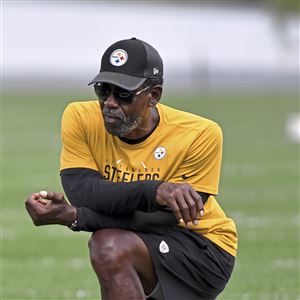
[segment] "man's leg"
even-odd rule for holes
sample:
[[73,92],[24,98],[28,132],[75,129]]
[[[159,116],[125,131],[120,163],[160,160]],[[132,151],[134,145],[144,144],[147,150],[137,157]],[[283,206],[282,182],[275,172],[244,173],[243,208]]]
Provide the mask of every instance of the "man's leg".
[[103,229],[93,233],[90,239],[89,244],[91,262],[101,285],[101,291],[103,300],[140,300],[145,299],[144,293],[149,294],[155,287],[158,281],[155,273],[149,252],[145,244],[140,237],[133,232],[119,229]]

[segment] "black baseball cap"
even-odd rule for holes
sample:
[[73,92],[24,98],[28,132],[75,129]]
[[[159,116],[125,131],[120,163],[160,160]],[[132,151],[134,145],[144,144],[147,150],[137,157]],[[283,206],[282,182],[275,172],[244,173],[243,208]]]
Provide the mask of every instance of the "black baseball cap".
[[132,38],[130,39],[122,40],[115,43],[108,48],[102,56],[100,72],[89,84],[89,85],[102,82],[113,84],[128,90],[135,90],[139,87],[149,78],[162,78],[163,74],[163,62],[157,50],[147,43],[136,38]]

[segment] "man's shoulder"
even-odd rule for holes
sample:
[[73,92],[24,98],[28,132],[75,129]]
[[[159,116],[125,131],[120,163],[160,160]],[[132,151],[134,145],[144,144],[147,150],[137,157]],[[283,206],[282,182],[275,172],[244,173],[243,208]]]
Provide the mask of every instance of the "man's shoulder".
[[182,127],[186,127],[190,129],[194,129],[197,131],[202,131],[209,127],[219,127],[219,125],[214,121],[210,119],[188,112],[176,109],[166,105],[160,104],[159,105],[159,110],[161,114],[162,114],[166,124],[171,125]]
[[82,113],[90,113],[95,112],[99,113],[99,102],[97,101],[75,101],[77,102],[72,102],[68,104],[65,110],[66,111]]
[[100,122],[101,122],[101,115],[100,111],[99,102],[97,101],[78,101],[76,102],[72,102],[68,104],[63,113],[62,122],[64,126],[71,126],[74,122],[78,124],[82,124],[82,126],[87,127],[92,127]]

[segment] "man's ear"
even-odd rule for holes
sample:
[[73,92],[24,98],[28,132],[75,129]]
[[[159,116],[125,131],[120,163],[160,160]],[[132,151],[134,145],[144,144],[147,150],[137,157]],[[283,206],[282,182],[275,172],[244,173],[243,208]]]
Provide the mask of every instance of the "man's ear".
[[152,86],[150,93],[151,96],[148,104],[149,104],[150,108],[151,107],[157,106],[156,105],[160,100],[162,93],[162,86],[158,85],[153,87]]

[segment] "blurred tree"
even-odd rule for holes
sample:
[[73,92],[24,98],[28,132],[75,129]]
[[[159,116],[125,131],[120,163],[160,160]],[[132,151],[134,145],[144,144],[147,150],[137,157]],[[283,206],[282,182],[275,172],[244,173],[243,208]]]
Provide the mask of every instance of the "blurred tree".
[[272,1],[265,0],[264,2],[268,5],[272,5],[277,11],[280,14],[299,14],[300,12],[300,2],[297,0],[270,0]]
[[282,14],[293,13],[300,14],[300,4],[299,0],[226,0],[228,1],[220,0],[185,0],[187,1],[181,0],[152,0],[153,2],[182,5],[205,5],[210,6],[215,5],[224,6],[231,5],[235,6],[244,5],[260,8],[267,7],[265,8],[274,9],[277,13]]

